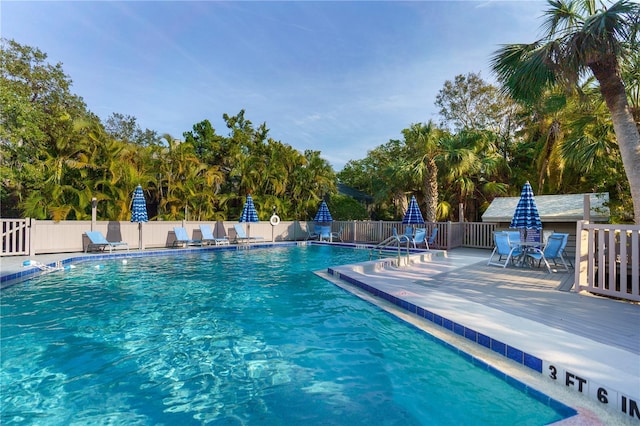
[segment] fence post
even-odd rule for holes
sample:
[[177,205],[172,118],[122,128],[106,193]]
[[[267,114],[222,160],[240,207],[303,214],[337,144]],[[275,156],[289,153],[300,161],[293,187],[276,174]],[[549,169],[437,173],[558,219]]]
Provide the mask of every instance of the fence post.
[[357,227],[356,225],[357,221],[355,220],[354,219],[352,223],[353,229],[353,239],[354,243],[357,242],[357,232],[356,234]]
[[581,285],[586,284],[588,285],[587,280],[588,272],[587,268],[588,262],[588,249],[589,245],[588,240],[588,232],[584,231],[583,225],[589,222],[582,220],[584,221],[577,221],[576,226],[576,248],[574,262],[574,275],[575,273],[573,291],[579,292]]
[[91,202],[92,210],[91,229],[91,231],[95,231],[96,229],[97,215],[97,198],[93,197]]
[[37,234],[36,227],[37,219],[28,218],[26,219],[27,227],[27,256],[35,255],[35,243],[36,239],[35,237]]

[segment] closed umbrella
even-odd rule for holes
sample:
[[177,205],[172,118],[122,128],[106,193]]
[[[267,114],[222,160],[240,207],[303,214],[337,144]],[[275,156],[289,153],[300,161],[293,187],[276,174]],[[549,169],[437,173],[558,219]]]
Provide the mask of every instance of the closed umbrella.
[[536,230],[542,230],[542,223],[540,219],[539,213],[536,205],[532,188],[529,182],[527,181],[522,189],[520,198],[516,207],[510,226],[511,228],[525,230],[529,229]]
[[333,220],[331,214],[325,201],[323,200],[320,205],[318,210],[315,216],[314,221],[318,223],[325,223],[332,222]]
[[142,250],[142,223],[148,221],[148,217],[146,205],[146,201],[144,195],[141,185],[138,185],[135,190],[133,195],[132,206],[132,211],[131,222],[137,222],[139,229],[139,249]]
[[423,218],[416,199],[415,196],[412,196],[408,209],[403,219],[402,224],[409,225],[413,225],[426,224]]
[[259,218],[252,199],[251,195],[247,195],[246,201],[240,218],[239,222],[248,222],[247,229],[247,236],[250,237],[250,227],[249,223],[254,222],[259,222]]

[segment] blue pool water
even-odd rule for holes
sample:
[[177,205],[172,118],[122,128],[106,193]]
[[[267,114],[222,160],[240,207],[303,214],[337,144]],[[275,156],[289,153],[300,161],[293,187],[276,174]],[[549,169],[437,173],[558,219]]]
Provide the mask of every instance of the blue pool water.
[[368,259],[367,251],[315,246],[235,251],[207,251],[176,256],[147,257],[80,263],[72,270],[50,274],[1,291],[1,424],[89,424],[140,425],[174,424],[259,425],[392,425],[497,424],[544,425],[573,414],[558,404],[546,404],[531,396],[420,331],[310,273],[314,270]]

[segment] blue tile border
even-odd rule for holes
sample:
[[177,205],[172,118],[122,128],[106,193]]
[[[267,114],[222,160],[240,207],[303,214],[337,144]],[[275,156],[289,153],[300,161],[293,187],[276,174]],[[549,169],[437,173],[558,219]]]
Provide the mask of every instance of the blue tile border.
[[[543,362],[540,358],[513,347],[439,315],[431,312],[429,310],[398,298],[381,290],[372,287],[352,277],[340,273],[332,268],[327,268],[328,273],[333,276],[356,286],[403,309],[457,334],[471,341],[487,348],[522,365],[542,374]],[[515,387],[531,396],[537,400],[553,408],[567,418],[577,414],[576,410],[560,402],[555,400],[520,381],[500,371],[494,367],[440,339],[425,332],[434,339],[463,356],[476,365],[489,371],[493,374],[501,377]]]
[[436,324],[465,338],[479,344],[534,370],[539,373],[542,373],[542,360],[532,355],[476,331],[470,328],[434,313],[422,307],[417,306],[411,303],[384,292],[380,290],[374,289],[370,286],[354,278],[339,273],[332,268],[328,268],[328,273],[352,284],[392,303],[407,311]]

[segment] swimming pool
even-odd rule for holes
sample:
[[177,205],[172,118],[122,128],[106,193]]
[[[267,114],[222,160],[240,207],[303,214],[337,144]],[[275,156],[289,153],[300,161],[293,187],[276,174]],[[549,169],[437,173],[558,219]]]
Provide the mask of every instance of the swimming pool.
[[377,424],[394,425],[447,424],[500,424],[543,425],[575,413],[558,403],[548,403],[543,394],[528,394],[426,334],[310,273],[334,265],[368,260],[368,251],[317,245],[303,247],[275,248],[240,251],[205,251],[177,256],[147,257],[81,263],[74,269],[45,276],[2,290],[2,376],[2,424],[178,424]]

